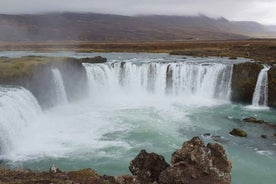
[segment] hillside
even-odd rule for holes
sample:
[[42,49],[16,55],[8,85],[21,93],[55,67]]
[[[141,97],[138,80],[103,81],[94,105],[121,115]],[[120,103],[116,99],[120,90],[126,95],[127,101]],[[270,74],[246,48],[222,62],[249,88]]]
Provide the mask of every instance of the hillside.
[[263,25],[253,22],[231,22],[223,18],[218,19],[214,19],[204,16],[139,16],[135,17],[115,15],[70,13],[50,13],[52,14],[30,15],[0,15],[0,41],[33,41],[37,42],[42,41],[66,41],[70,40],[81,41],[106,42],[112,42],[155,41],[164,41],[168,40],[172,41],[200,39],[246,39],[250,36],[259,35],[266,35],[266,32],[271,31],[271,27],[269,30]]

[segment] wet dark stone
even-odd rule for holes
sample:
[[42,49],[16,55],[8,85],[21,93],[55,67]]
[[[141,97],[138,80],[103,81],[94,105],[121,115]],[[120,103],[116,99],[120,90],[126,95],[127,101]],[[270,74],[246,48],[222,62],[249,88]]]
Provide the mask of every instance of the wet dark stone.
[[261,124],[265,123],[264,120],[259,120],[254,117],[247,117],[249,118],[244,118],[243,121],[245,122],[252,123]]
[[223,147],[219,144],[208,144],[207,147],[199,137],[194,137],[193,139],[183,144],[182,148],[173,153],[171,162],[171,166],[161,172],[159,179],[159,184],[202,184],[200,183],[209,184],[230,184],[231,180],[231,170],[232,166],[230,161],[228,160]]
[[140,150],[142,151],[137,155],[135,159],[131,161],[129,168],[129,169],[134,176],[138,176],[136,177],[142,182],[151,182],[158,181],[160,173],[168,167],[170,167],[169,166],[168,162],[167,164],[163,156],[153,153],[148,153],[144,150]]
[[267,137],[268,136],[263,134],[262,133],[261,138],[266,139]]
[[236,128],[235,128],[230,132],[228,132],[232,135],[242,137],[247,137],[247,132],[244,131],[240,129]]

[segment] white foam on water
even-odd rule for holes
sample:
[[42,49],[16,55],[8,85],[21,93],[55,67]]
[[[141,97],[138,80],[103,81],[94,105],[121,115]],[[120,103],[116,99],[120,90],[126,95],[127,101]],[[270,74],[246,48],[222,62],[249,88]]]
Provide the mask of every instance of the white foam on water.
[[269,66],[264,65],[264,67],[260,72],[258,76],[257,82],[256,85],[253,96],[252,102],[252,106],[259,107],[267,107],[268,97],[268,75],[267,73],[270,68]]
[[229,101],[231,92],[231,86],[232,66],[224,64],[212,63],[198,63],[194,64],[188,63],[161,63],[155,62],[147,63],[115,62],[117,63],[95,64],[84,64],[87,72],[90,91],[92,95],[90,96],[101,96],[106,95],[107,98],[114,98],[118,99],[118,96],[122,95],[134,98],[138,101],[140,101],[149,97],[158,99],[168,97],[168,95],[172,97],[176,97],[180,100],[184,101],[188,104],[207,105],[212,105],[220,101]]
[[18,88],[14,87],[0,87],[0,127],[1,155],[10,153],[17,148],[18,144],[22,138],[25,129],[29,127],[34,123],[36,123],[36,119],[41,113],[41,109],[35,97],[27,90],[23,88],[19,87]]

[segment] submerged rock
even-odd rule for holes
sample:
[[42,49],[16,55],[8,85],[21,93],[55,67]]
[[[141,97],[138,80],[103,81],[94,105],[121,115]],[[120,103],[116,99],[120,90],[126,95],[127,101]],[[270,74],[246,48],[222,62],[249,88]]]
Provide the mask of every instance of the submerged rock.
[[276,129],[276,124],[274,123],[267,122],[263,120],[259,120],[253,117],[248,117],[250,118],[244,118],[243,121],[249,123],[261,124],[269,128]]
[[142,150],[137,156],[134,160],[132,160],[130,164],[129,169],[134,176],[137,176],[138,179],[143,182],[151,182],[158,181],[159,175],[161,172],[162,171],[168,167],[170,167],[169,166],[168,162],[167,164],[163,156],[153,153],[148,153],[144,150]]
[[221,143],[225,143],[229,141],[230,140],[225,139],[224,137],[218,136],[212,136],[211,138],[215,141]]
[[261,138],[266,139],[267,137],[268,136],[263,134],[262,133]]
[[159,183],[164,184],[198,184],[202,183],[207,184],[230,184],[231,180],[231,170],[232,166],[230,161],[227,158],[225,151],[221,145],[217,144],[208,144],[207,147],[199,137],[195,137],[189,141],[184,143],[181,149],[176,151],[172,156],[171,163],[172,165],[160,173]]
[[249,118],[244,118],[243,120],[244,122],[253,123],[261,124],[265,123],[264,120],[259,120],[254,117],[247,117]]
[[247,137],[247,132],[244,131],[240,129],[236,128],[235,128],[230,132],[228,132],[232,135],[242,137]]

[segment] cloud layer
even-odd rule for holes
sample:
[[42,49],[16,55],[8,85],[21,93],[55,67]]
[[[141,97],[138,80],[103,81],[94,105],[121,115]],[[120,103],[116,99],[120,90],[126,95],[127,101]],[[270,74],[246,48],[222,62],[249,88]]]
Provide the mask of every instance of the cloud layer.
[[0,13],[9,14],[32,13],[61,12],[65,11],[78,12],[88,12],[103,13],[127,15],[152,14],[177,15],[189,15],[204,14],[213,17],[224,17],[233,20],[251,20],[266,24],[276,24],[276,0],[57,0],[0,0]]

